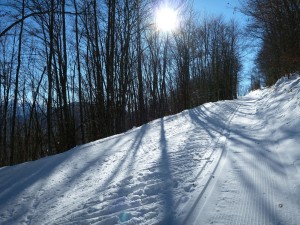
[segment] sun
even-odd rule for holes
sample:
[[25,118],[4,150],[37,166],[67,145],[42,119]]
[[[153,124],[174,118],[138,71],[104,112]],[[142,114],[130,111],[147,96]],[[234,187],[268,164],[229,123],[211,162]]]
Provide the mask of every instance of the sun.
[[156,11],[155,20],[156,25],[158,30],[165,32],[170,32],[176,29],[178,25],[178,16],[176,10],[173,9],[169,7],[164,7],[160,8]]

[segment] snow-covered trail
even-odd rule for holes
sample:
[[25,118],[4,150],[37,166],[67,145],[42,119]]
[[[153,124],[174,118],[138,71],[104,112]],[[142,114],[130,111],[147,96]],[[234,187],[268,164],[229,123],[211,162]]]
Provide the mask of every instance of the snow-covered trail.
[[[300,112],[299,89],[292,88],[300,83],[299,79],[278,90],[274,87],[271,93],[259,92],[241,100],[239,108],[231,122],[229,135],[225,149],[226,153],[217,169],[215,176],[204,196],[189,218],[186,224],[217,224],[240,225],[252,224],[271,225],[282,225],[286,224],[295,225],[300,224],[300,135],[299,122]],[[288,93],[283,96],[284,92]]]
[[209,103],[173,116],[164,117],[124,133],[83,145],[61,154],[10,167],[0,168],[0,225],[23,224],[59,224],[63,225],[84,224],[110,225],[117,224],[160,224],[165,225],[200,224],[258,224],[263,225],[272,224],[299,225],[300,214],[300,81],[299,76],[292,79],[283,79],[272,88],[254,92],[240,100]]
[[211,173],[215,169],[223,150],[230,121],[238,106],[234,100],[212,103],[208,103],[194,109],[188,110],[176,115],[159,119],[125,133],[74,148],[68,152],[39,160],[10,167],[0,168],[0,224],[109,224],[177,224],[182,216],[189,212],[196,200],[206,187]]

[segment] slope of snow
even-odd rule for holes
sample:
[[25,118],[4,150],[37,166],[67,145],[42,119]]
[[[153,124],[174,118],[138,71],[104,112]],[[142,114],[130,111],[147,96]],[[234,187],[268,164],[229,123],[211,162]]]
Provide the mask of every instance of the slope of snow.
[[230,128],[230,133],[225,146],[226,157],[223,157],[223,165],[219,166],[215,175],[217,179],[210,183],[210,187],[199,206],[193,213],[188,224],[263,224],[278,225],[290,224],[295,225],[300,224],[300,112],[300,78],[295,76],[290,80],[282,77],[273,88],[253,92],[240,100],[240,107],[232,121]]
[[0,168],[0,224],[184,224],[297,224],[300,218],[300,78],[296,76],[291,79],[284,78],[271,88],[253,92],[239,100],[208,103],[191,110],[187,110],[177,115],[162,118],[124,133],[77,147],[65,153],[10,167]]

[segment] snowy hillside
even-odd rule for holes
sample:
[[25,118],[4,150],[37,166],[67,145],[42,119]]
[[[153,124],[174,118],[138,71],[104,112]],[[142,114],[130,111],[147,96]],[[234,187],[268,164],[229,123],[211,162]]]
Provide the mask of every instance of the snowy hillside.
[[77,147],[65,153],[10,167],[0,168],[0,224],[128,224],[286,224],[299,225],[300,217],[300,79],[298,75],[290,79],[284,78],[271,88],[252,92],[239,100],[208,103],[194,109],[185,111],[179,114],[156,120],[150,123],[122,134]]

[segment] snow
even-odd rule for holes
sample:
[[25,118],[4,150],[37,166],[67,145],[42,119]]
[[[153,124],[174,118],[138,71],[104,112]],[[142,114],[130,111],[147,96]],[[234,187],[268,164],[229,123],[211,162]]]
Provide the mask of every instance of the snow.
[[124,133],[77,147],[61,154],[10,167],[0,168],[0,224],[148,224],[286,224],[299,224],[300,216],[300,77],[295,75],[289,79],[283,77],[273,87],[255,91],[237,100],[208,103],[193,109],[184,111],[176,115],[159,119]]

